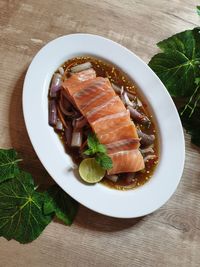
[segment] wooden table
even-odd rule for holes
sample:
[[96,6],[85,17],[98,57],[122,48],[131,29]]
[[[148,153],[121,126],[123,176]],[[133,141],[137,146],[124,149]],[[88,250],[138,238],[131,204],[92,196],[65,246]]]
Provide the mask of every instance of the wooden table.
[[[31,172],[39,183],[50,183],[51,179],[39,161],[32,147],[25,128],[22,111],[22,89],[24,78],[27,68],[36,52],[49,41],[59,36],[77,32],[81,32],[97,34],[107,37],[122,44],[140,56],[146,63],[157,52],[156,43],[161,40],[177,32],[200,25],[200,19],[196,14],[195,7],[199,1],[190,0],[150,0],[126,0],[122,1],[112,0],[95,1],[91,0],[61,0],[57,1],[49,0],[0,0],[0,140],[0,147],[15,147],[24,159],[24,169]],[[126,220],[110,218],[96,213],[81,206],[74,224],[70,227],[65,226],[57,222],[52,222],[37,240],[27,245],[21,245],[15,241],[8,241],[0,237],[0,266],[10,267],[37,266],[125,266],[144,267],[167,266],[196,267],[200,266],[200,161],[199,150],[190,144],[190,137],[186,134],[186,159],[184,172],[181,182],[172,198],[161,208],[156,212],[143,218]]]

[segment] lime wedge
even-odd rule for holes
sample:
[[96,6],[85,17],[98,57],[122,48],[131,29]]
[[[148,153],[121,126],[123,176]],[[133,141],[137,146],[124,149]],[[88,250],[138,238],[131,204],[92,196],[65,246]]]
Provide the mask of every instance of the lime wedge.
[[81,177],[85,182],[90,183],[96,183],[100,181],[104,176],[106,172],[96,161],[94,158],[86,158],[80,163],[79,168],[79,173]]

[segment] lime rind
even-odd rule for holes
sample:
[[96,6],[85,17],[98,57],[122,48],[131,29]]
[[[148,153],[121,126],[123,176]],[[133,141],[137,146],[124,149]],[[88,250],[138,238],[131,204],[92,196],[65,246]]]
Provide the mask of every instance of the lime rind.
[[79,168],[79,173],[82,179],[86,182],[91,184],[96,183],[102,180],[102,179],[105,175],[106,171],[96,162],[95,158],[86,158],[80,163]]

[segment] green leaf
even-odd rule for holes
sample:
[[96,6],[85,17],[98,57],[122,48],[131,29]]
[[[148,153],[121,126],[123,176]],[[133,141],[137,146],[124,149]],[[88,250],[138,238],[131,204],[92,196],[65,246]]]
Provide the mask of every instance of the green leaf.
[[105,146],[99,143],[97,146],[97,152],[104,153],[108,152],[107,151]]
[[194,81],[197,76],[199,76],[200,54],[200,33],[199,35],[200,28],[194,28],[193,30],[189,30],[176,34],[169,38],[165,40],[158,43],[158,47],[164,52],[158,54],[153,57],[149,63],[149,65],[160,78],[165,85],[172,96],[179,97],[183,97],[190,96],[194,91],[196,87]]
[[200,17],[200,6],[195,7],[197,8],[197,13]]
[[200,146],[200,107],[196,108],[191,117],[190,114],[190,110],[188,109],[187,108],[183,114],[183,112],[181,108],[179,111],[181,115],[182,113],[181,118],[182,122],[184,127],[189,134],[191,134],[191,139],[192,143],[198,146]]
[[200,85],[200,77],[196,77],[198,78],[195,78],[195,83],[196,85]]
[[89,155],[93,155],[99,152],[102,153],[106,153],[106,147],[100,143],[95,134],[89,134],[88,137],[87,142],[89,149],[84,152],[84,154]]
[[0,149],[0,182],[2,182],[8,179],[13,178],[20,172],[17,163],[22,160],[18,158],[17,152],[13,149]]
[[68,195],[57,185],[54,185],[49,188],[47,192],[47,196],[48,196],[44,204],[43,211],[44,209],[44,214],[48,215],[54,213],[55,213],[58,218],[68,225],[71,225],[74,219],[78,209],[78,203]]
[[98,143],[99,143],[97,138],[95,134],[89,134],[87,140],[88,147],[92,150],[90,151],[94,151],[94,154],[96,152],[96,148]]
[[[191,141],[200,147],[200,122],[199,118],[200,114],[200,109],[199,105],[200,99],[200,34],[200,28],[194,28],[193,30],[189,30],[176,34],[169,38],[158,43],[158,46],[163,52],[154,56],[149,63],[150,66],[160,78],[165,85],[169,92],[174,98],[175,102],[180,98],[182,103],[186,104],[179,109],[181,119],[184,127],[191,135]],[[197,9],[200,15],[200,5]]]
[[[181,113],[180,114],[182,119],[183,114],[187,111],[187,116],[190,118],[193,114],[198,105],[198,103],[200,99],[200,86],[198,85],[197,85],[195,90],[194,92],[189,99],[189,100],[185,105]],[[196,84],[197,80],[197,78],[195,82]]]
[[97,162],[102,168],[108,170],[106,169],[111,169],[113,167],[112,160],[109,156],[103,153],[98,153],[95,158],[95,159]]
[[27,243],[32,241],[38,237],[44,229],[50,222],[52,218],[50,215],[47,216],[43,214],[42,208],[45,200],[45,194],[39,193],[34,190],[34,184],[31,175],[24,172],[20,172],[14,179],[10,179],[1,183],[0,186],[0,236],[2,236],[9,240],[14,239],[22,243]]
[[88,148],[90,149],[85,150],[83,154],[88,155],[93,155],[94,154],[92,149]]

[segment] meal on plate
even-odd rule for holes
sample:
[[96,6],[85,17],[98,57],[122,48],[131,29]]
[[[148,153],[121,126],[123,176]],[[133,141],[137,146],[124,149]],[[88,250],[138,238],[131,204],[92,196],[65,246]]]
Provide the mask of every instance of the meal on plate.
[[74,161],[79,167],[79,172],[80,176],[85,182],[92,183],[101,182],[110,187],[123,190],[133,188],[141,185],[149,180],[158,162],[158,138],[152,114],[139,94],[136,86],[131,79],[115,66],[101,59],[88,56],[81,56],[66,61],[53,75],[49,90],[49,123],[59,135],[65,147],[67,153],[71,155]]

